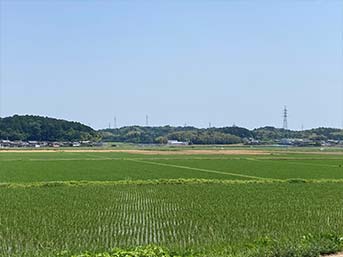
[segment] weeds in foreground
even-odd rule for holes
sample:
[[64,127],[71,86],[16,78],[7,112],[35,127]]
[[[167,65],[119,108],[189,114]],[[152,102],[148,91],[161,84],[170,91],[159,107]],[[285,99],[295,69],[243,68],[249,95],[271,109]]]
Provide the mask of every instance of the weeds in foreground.
[[321,255],[335,253],[343,249],[343,238],[334,234],[324,234],[317,236],[310,234],[306,234],[297,245],[281,243],[274,239],[267,237],[261,238],[252,243],[247,245],[245,249],[233,251],[229,248],[226,250],[222,250],[219,252],[208,253],[204,254],[191,251],[180,253],[169,251],[169,250],[159,246],[153,245],[142,246],[130,249],[124,249],[116,248],[107,252],[97,253],[87,252],[79,254],[72,254],[66,251],[58,254],[59,257],[205,257],[209,256],[214,257],[214,256],[239,257],[317,257]]

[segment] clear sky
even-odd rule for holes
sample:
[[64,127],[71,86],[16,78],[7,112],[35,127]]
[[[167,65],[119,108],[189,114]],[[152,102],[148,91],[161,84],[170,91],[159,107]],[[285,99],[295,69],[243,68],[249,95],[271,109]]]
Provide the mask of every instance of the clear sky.
[[343,0],[319,1],[212,1],[208,0],[164,1],[111,1],[51,0],[47,1],[1,0],[0,51],[1,117],[17,114],[33,114],[79,121],[98,129],[113,126],[113,117],[117,116],[117,125],[145,124],[145,115],[149,114],[149,125],[192,125],[206,128],[211,121],[212,126],[229,126],[233,124],[250,128],[268,125],[282,127],[282,109],[285,104],[289,110],[289,128],[296,129],[322,126],[341,127],[343,118]]

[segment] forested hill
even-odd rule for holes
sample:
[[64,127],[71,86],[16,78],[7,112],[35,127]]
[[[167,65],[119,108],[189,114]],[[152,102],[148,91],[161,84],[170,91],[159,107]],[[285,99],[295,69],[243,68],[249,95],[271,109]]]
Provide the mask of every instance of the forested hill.
[[193,127],[170,127],[172,126],[154,127],[128,126],[130,127],[124,127],[117,129],[106,129],[100,131],[104,141],[124,142],[139,143],[161,143],[159,144],[167,143],[167,140],[175,140],[189,142],[195,144],[228,144],[241,143],[243,138],[248,138],[253,136],[248,129],[235,127],[221,128],[201,129]]
[[272,127],[266,127],[250,130],[240,127],[228,127],[201,129],[193,127],[173,127],[169,126],[157,127],[129,126],[116,129],[105,129],[100,131],[103,141],[140,143],[165,143],[169,140],[175,140],[188,142],[194,144],[226,144],[243,143],[253,139],[266,143],[274,143],[278,140],[287,139],[300,139],[309,140],[313,142],[317,142],[329,140],[343,140],[343,130],[332,128],[319,128],[301,131],[288,130]]
[[158,127],[130,126],[114,129],[107,129],[96,131],[89,127],[78,122],[69,121],[45,117],[28,115],[23,116],[15,115],[11,117],[0,118],[0,139],[31,141],[96,141],[101,140],[111,142],[148,143],[156,143],[163,144],[170,140],[175,140],[187,142],[193,144],[229,144],[253,142],[257,141],[260,143],[274,143],[285,138],[290,139],[301,139],[308,140],[314,143],[329,140],[343,141],[343,130],[332,128],[319,128],[301,131],[288,130],[272,127],[264,127],[251,130],[244,128],[235,126],[231,127],[213,128],[202,129],[189,126],[183,127],[162,126]]
[[99,134],[91,128],[78,122],[74,122],[46,117],[26,115],[24,116],[15,115],[13,116],[4,118],[0,118],[0,139],[17,140],[21,140],[26,141],[30,140],[37,141],[75,141],[88,140],[95,141],[99,139]]
[[336,128],[325,128],[323,127],[305,130],[300,131],[288,130],[272,127],[261,127],[263,128],[254,129],[252,132],[255,139],[266,140],[271,140],[287,138],[292,138],[305,139],[317,141],[324,140],[343,140],[343,130]]

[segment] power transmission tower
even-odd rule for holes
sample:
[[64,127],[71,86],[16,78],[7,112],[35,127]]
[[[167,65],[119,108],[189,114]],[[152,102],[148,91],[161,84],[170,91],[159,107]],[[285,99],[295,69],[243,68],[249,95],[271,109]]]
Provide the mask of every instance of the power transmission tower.
[[288,129],[288,119],[287,121],[288,115],[288,111],[286,106],[284,106],[283,115],[283,129],[286,129],[284,130]]
[[117,127],[117,119],[115,115],[114,117],[114,129],[118,128]]
[[146,117],[146,126],[149,126],[149,118],[147,114]]

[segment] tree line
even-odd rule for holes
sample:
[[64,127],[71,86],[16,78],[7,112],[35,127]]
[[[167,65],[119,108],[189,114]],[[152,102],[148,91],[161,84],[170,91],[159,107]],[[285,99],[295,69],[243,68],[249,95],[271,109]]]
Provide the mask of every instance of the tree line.
[[169,140],[176,140],[193,144],[230,144],[241,143],[244,136],[250,136],[249,130],[242,128],[234,130],[238,133],[232,134],[220,129],[200,129],[193,127],[173,127],[169,126],[157,127],[151,127],[131,126],[117,129],[109,129],[101,130],[100,132],[104,141],[120,142],[141,143],[147,144],[152,143],[165,144]]
[[23,116],[15,115],[11,117],[0,118],[0,139],[17,140],[30,141],[28,140],[41,141],[97,141],[102,140],[106,142],[122,142],[148,144],[154,143],[165,144],[169,140],[174,140],[183,141],[192,144],[229,144],[244,143],[251,139],[258,140],[263,143],[271,143],[286,138],[297,138],[306,139],[314,141],[329,140],[343,140],[343,130],[335,128],[319,128],[300,131],[287,130],[273,127],[264,127],[251,130],[237,126],[217,128],[198,128],[190,126],[181,127],[163,126],[156,127],[138,126],[128,126],[115,129],[105,129],[96,131],[90,127],[77,122],[38,116],[26,115]]
[[0,118],[0,139],[28,141],[87,141],[85,140],[95,141],[100,139],[100,134],[96,131],[89,127],[77,122],[63,120],[45,117],[28,115],[23,116],[15,115],[11,117]]
[[294,139],[307,139],[312,141],[333,140],[343,140],[343,130],[332,128],[319,128],[301,131],[296,131],[288,130],[272,127],[264,127],[251,130],[244,128],[235,126],[231,127],[201,129],[193,127],[173,127],[169,126],[157,127],[129,126],[116,129],[105,129],[100,131],[103,141],[138,143],[158,143],[162,144],[167,143],[168,140],[175,140],[187,142],[191,144],[228,144],[245,143],[252,139],[258,140],[262,143],[271,143],[285,138]]

